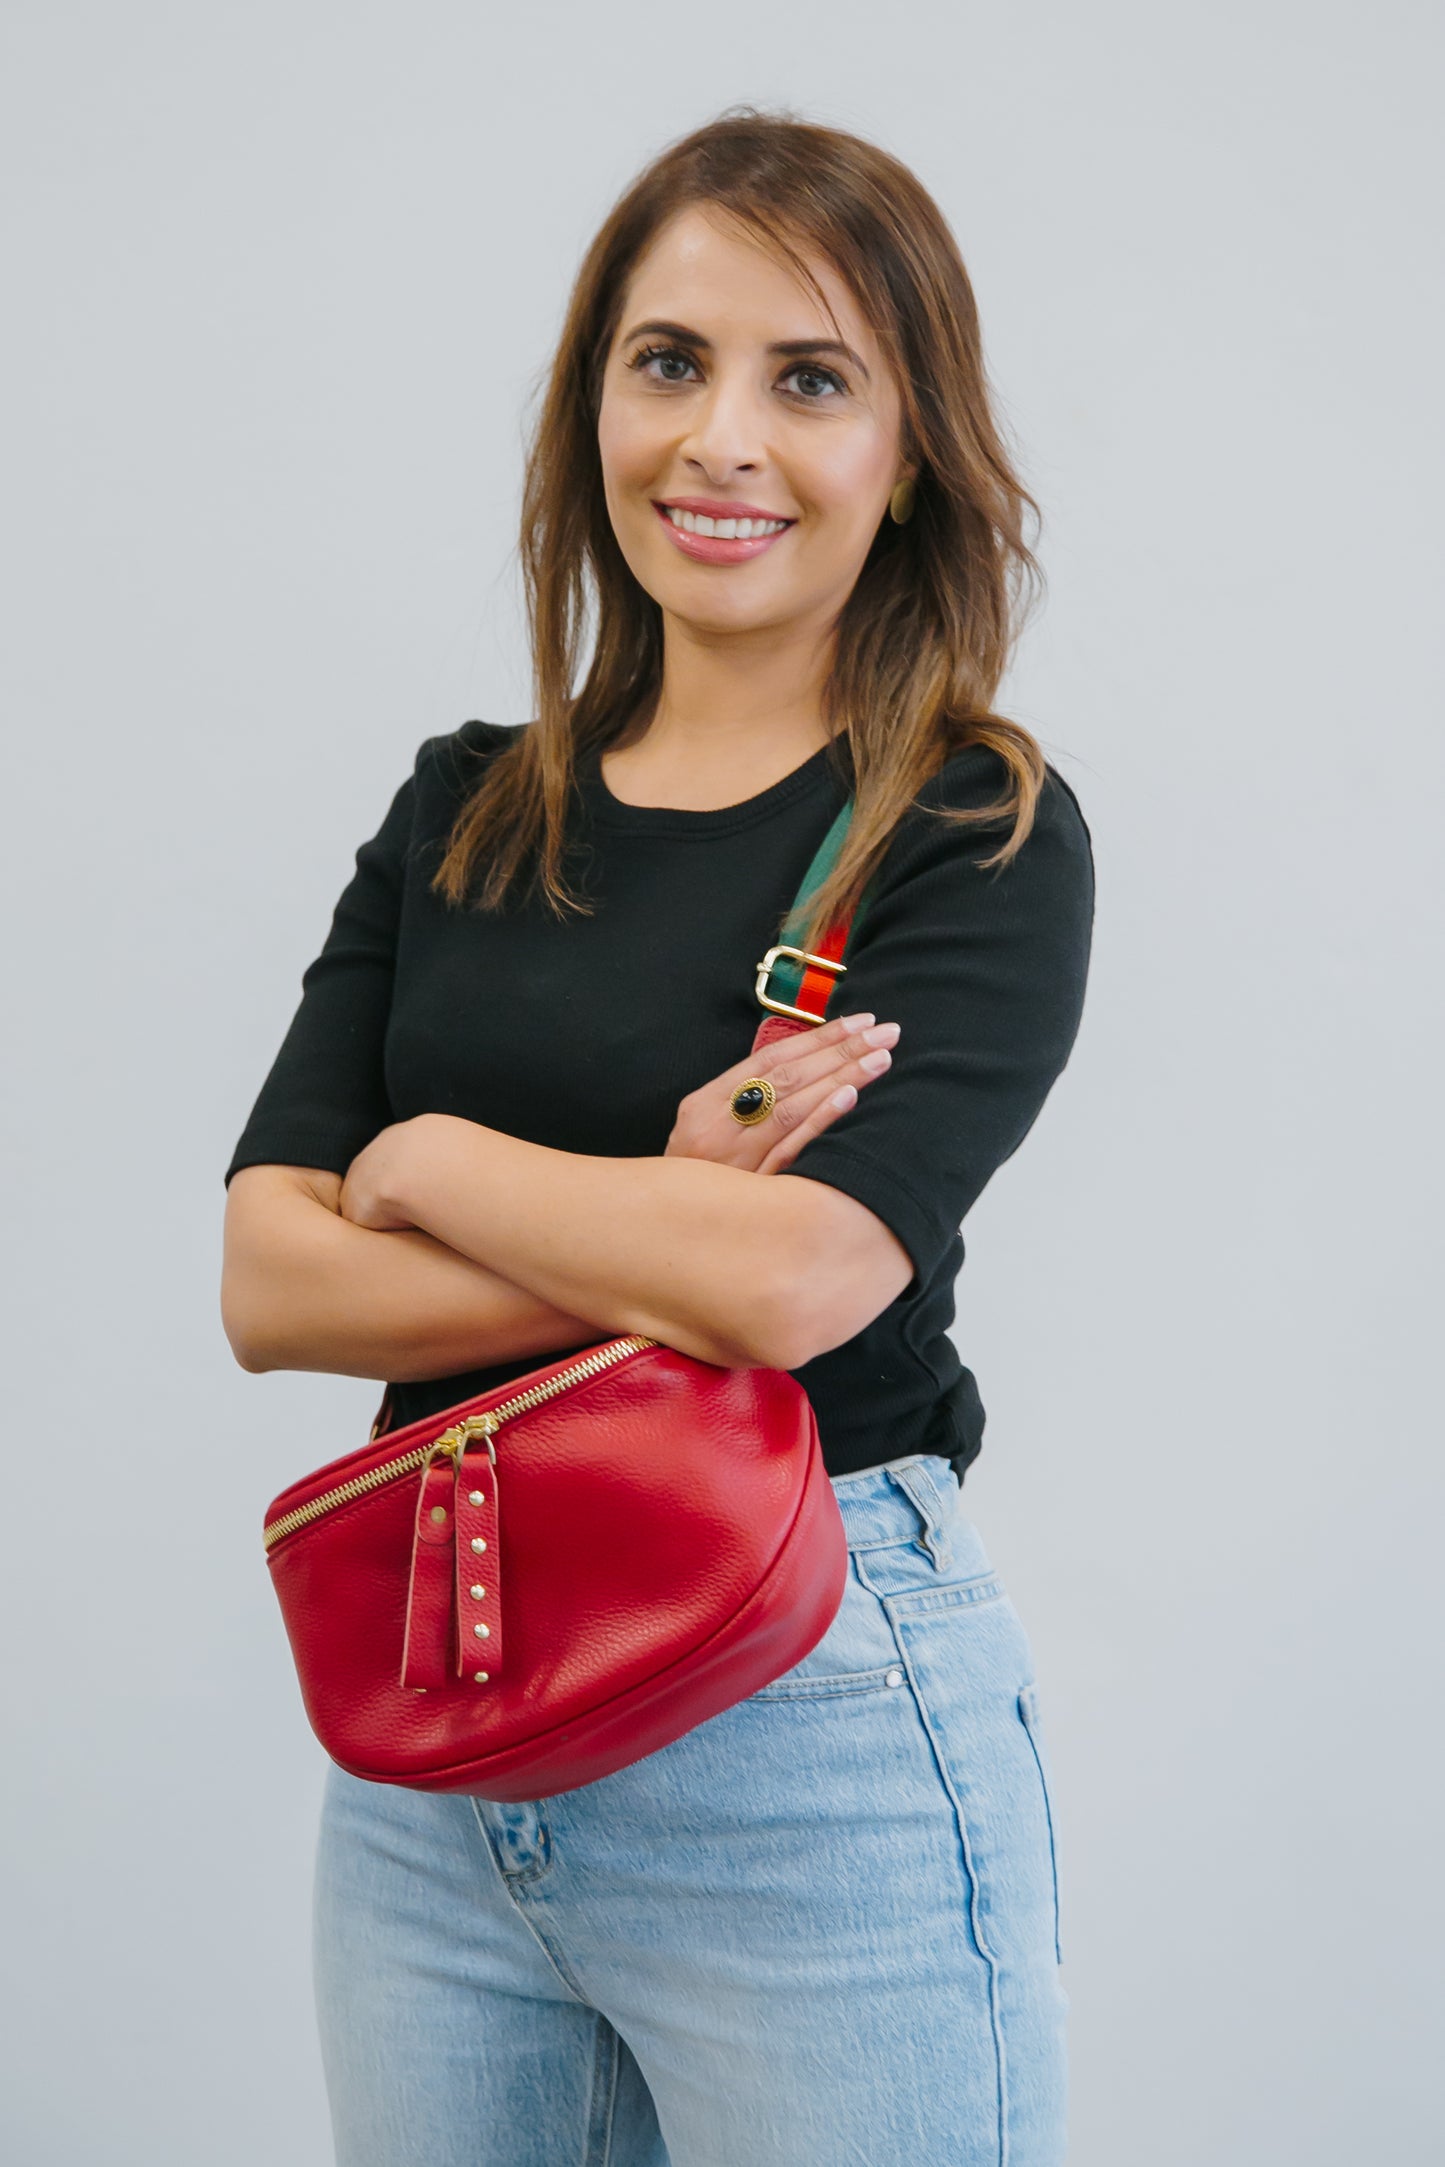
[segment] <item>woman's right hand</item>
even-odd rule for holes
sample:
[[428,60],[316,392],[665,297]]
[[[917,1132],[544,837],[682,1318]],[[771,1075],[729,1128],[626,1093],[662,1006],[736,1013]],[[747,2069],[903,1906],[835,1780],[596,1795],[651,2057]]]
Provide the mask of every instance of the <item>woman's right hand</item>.
[[[901,1027],[895,1023],[876,1024],[871,1013],[844,1017],[774,1041],[684,1097],[664,1155],[693,1157],[769,1174],[784,1171],[798,1152],[856,1102],[859,1091],[888,1070]],[[731,1096],[741,1083],[753,1077],[766,1079],[774,1088],[774,1104],[765,1118],[748,1126],[730,1113]]]

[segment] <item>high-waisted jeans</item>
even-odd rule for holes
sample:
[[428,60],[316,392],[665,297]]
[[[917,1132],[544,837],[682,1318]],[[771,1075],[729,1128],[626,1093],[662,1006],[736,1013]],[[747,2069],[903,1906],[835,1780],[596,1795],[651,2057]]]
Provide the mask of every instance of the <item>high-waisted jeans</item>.
[[1066,2058],[1053,1803],[1030,1644],[942,1457],[921,1455],[833,1480],[851,1551],[844,1602],[825,1636],[795,1669],[641,1761],[564,1795],[516,1805],[373,1784],[329,1768],[316,1874],[315,1972],[321,2041],[340,2167],[1052,2167],[1063,2158]]

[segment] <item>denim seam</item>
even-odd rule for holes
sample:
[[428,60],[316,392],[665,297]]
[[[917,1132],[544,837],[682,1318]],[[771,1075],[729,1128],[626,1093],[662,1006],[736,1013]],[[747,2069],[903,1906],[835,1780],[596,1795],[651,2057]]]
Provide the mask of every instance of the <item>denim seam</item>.
[[944,1583],[940,1586],[894,1591],[878,1586],[868,1574],[865,1558],[869,1551],[904,1547],[898,1544],[854,1545],[852,1552],[858,1579],[863,1587],[880,1600],[907,1608],[933,1609],[1000,1599],[1004,1593],[1002,1578],[993,1568],[964,1580]]
[[883,1601],[899,1652],[899,1660],[910,1685],[919,1718],[929,1742],[937,1769],[952,1806],[969,1890],[968,1911],[973,1937],[988,1970],[991,2027],[995,2046],[996,2089],[998,2120],[998,2167],[1007,2167],[1008,2141],[1008,2107],[1007,2078],[997,1958],[981,1928],[978,1908],[979,1881],[974,1864],[965,1814],[899,1626],[892,1598],[884,1596]]
[[993,1575],[982,1579],[948,1585],[931,1590],[922,1589],[892,1594],[886,1598],[896,1609],[897,1614],[906,1616],[921,1615],[1001,1600],[1004,1593],[1002,1581]]
[[[614,2029],[600,2011],[594,2011],[596,2017],[592,2085],[582,2167],[610,2167],[614,2129],[620,2041]],[[603,2084],[605,2088],[605,2107],[599,2104]]]
[[540,1823],[546,1859],[542,1865],[521,1875],[510,1875],[501,1863],[481,1811],[484,1801],[474,1794],[469,1798],[473,1813],[502,1886],[518,1917],[523,1921],[561,1981],[583,2006],[591,2006],[590,1999],[558,1953],[553,1948],[521,1897],[522,1887],[539,1879],[550,1863],[550,1836],[544,1821]]
[[887,1685],[888,1676],[898,1668],[895,1663],[866,1670],[805,1678],[790,1682],[783,1680],[756,1690],[748,1699],[791,1700],[865,1693],[880,1690],[891,1690]]
[[900,1535],[850,1543],[849,1547],[857,1554],[884,1550],[911,1549],[924,1549],[927,1555],[926,1547],[917,1535]]
[[1055,1961],[1062,1965],[1058,1836],[1055,1821],[1050,1773],[1046,1767],[1042,1743],[1035,1726],[1038,1719],[1034,1683],[1030,1682],[1021,1689],[1017,1697],[1020,1715],[1033,1752],[1039,1775],[1049,1833],[1050,1861],[1053,1890]]
[[514,1905],[563,1982],[584,2006],[592,2006],[584,1989],[571,1973],[570,1969],[541,1926],[530,1914],[528,1907],[518,1892],[513,1892]]

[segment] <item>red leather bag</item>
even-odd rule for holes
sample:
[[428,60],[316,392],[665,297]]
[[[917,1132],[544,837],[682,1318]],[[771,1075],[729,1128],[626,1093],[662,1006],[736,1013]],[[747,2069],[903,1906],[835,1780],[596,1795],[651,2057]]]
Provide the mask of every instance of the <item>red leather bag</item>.
[[[367,1444],[291,1484],[266,1511],[264,1546],[312,1728],[331,1758],[365,1779],[513,1802],[560,1794],[647,1756],[781,1675],[814,1648],[838,1613],[849,1567],[846,1536],[806,1392],[786,1371],[713,1366],[636,1334],[610,1339],[385,1435],[386,1401]],[[812,955],[780,943],[758,965],[757,996],[767,1009],[753,1047],[820,1023],[851,927],[840,921]],[[852,812],[849,802],[806,873],[789,925],[833,862]],[[796,993],[791,1003],[767,991],[775,973]]]

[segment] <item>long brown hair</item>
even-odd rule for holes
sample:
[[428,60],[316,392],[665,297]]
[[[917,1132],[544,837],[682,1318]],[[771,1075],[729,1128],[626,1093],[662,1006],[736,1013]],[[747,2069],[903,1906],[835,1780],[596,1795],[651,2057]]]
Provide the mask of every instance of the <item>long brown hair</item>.
[[[556,914],[593,907],[568,889],[562,873],[564,834],[578,760],[617,741],[662,684],[662,615],[620,553],[605,503],[597,430],[603,373],[632,271],[662,225],[687,205],[704,205],[740,224],[825,303],[803,254],[822,256],[849,285],[894,371],[902,394],[901,453],[918,467],[914,515],[902,526],[885,517],[842,613],[822,702],[832,737],[848,732],[856,805],[844,851],[813,901],[804,946],[856,901],[919,789],[956,752],[975,743],[993,748],[1008,771],[1002,795],[980,809],[936,811],[954,821],[1012,827],[985,867],[1006,865],[1028,836],[1046,769],[1036,738],[990,706],[1014,641],[1043,578],[1022,530],[1040,511],[1011,466],[991,404],[973,291],[953,235],[933,199],[906,166],[870,142],[831,128],[743,106],[668,145],[621,195],[581,262],[525,466],[520,548],[532,649],[536,719],[497,754],[458,814],[431,886],[458,903],[479,861],[486,861],[478,907],[497,908],[526,871]],[[573,690],[589,629],[593,643],[580,690]]]

